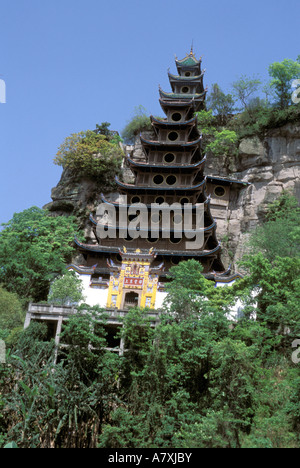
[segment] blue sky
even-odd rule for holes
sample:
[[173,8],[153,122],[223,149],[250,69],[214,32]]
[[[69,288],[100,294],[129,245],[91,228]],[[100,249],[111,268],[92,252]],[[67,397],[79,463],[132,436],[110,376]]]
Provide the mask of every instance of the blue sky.
[[223,90],[229,92],[231,83],[242,75],[258,75],[264,80],[268,79],[268,67],[270,63],[288,58],[295,60],[300,53],[299,42],[300,1],[296,0],[285,2],[274,0],[218,0],[212,1],[192,0],[185,2],[177,0],[154,0],[146,2],[141,0],[51,0],[0,0],[0,78],[6,82],[6,104],[0,104],[0,148],[1,166],[0,189],[0,222],[7,222],[13,214],[35,205],[41,207],[51,200],[51,190],[59,181],[62,169],[53,164],[53,159],[64,138],[75,132],[95,128],[96,123],[111,122],[111,129],[121,131],[132,116],[135,106],[143,105],[153,115],[163,115],[158,102],[158,84],[168,92],[170,88],[167,77],[168,68],[175,72],[174,54],[182,59],[189,51],[193,40],[196,57],[203,56],[203,66],[206,70],[205,85],[217,82]]

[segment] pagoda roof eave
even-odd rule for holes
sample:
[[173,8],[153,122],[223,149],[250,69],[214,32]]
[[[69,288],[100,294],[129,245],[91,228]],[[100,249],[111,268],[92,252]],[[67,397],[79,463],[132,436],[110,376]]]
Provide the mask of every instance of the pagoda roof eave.
[[142,143],[143,144],[151,146],[161,146],[166,147],[164,146],[174,147],[178,147],[179,144],[181,148],[182,147],[189,147],[198,146],[202,139],[202,135],[201,134],[197,140],[196,140],[184,143],[181,142],[179,143],[167,141],[165,142],[161,142],[152,140],[148,140],[141,135],[140,134],[140,139]]
[[165,107],[188,107],[192,108],[195,106],[195,102],[194,99],[190,99],[189,101],[185,101],[177,100],[179,101],[173,100],[166,100],[162,98],[160,98],[159,101],[162,108]]
[[198,184],[193,186],[179,187],[173,187],[175,186],[169,187],[162,186],[152,187],[146,186],[146,187],[129,184],[122,182],[119,180],[118,176],[115,176],[115,181],[120,187],[131,190],[140,191],[190,191],[194,191],[198,189],[203,186],[206,182],[206,178]]
[[203,257],[212,255],[220,251],[221,247],[221,243],[217,243],[219,244],[213,249],[211,250],[197,250],[195,251],[191,250],[187,250],[181,251],[177,250],[171,251],[173,250],[161,250],[159,249],[155,250],[156,254],[159,255],[169,255],[183,257]]
[[[110,273],[110,269],[108,268],[98,267],[97,264],[91,267],[87,267],[80,265],[72,264],[70,264],[66,266],[67,270],[72,270],[76,272],[81,275],[85,275],[90,276],[93,274],[104,274],[109,275]],[[108,281],[104,280],[100,283],[96,283],[99,285],[99,284],[108,285]]]
[[183,101],[184,100],[189,100],[189,101],[193,99],[198,102],[199,101],[204,101],[205,97],[207,93],[207,89],[205,89],[202,93],[198,94],[182,94],[184,93],[178,94],[174,93],[170,92],[171,93],[166,92],[159,88],[159,92],[162,99],[163,98],[173,100],[179,100]]
[[161,169],[184,169],[195,169],[200,167],[204,164],[206,160],[206,156],[204,156],[204,158],[198,162],[194,164],[186,165],[167,165],[153,164],[153,165],[148,163],[138,162],[131,159],[129,155],[126,156],[128,162],[130,166],[142,168],[148,168],[146,167]]
[[205,73],[205,70],[203,70],[199,75],[191,76],[174,75],[169,72],[168,71],[168,76],[171,82],[172,81],[178,81],[195,82],[199,82],[200,79],[202,79]]
[[[219,243],[214,249],[208,250],[195,250],[197,251],[189,250],[180,251],[176,250],[168,250],[154,249],[152,254],[161,255],[168,255],[184,257],[202,257],[214,255],[216,253],[221,249],[221,244]],[[76,237],[75,241],[79,248],[86,251],[90,251],[96,253],[120,253],[122,249],[118,246],[114,246],[112,247],[108,246],[89,244],[81,243]]]
[[160,120],[153,116],[150,116],[151,123],[155,125],[162,126],[169,126],[180,127],[190,126],[194,125],[197,121],[197,116],[195,116],[189,120],[182,122],[170,122],[166,120]]
[[78,237],[75,237],[74,241],[78,247],[82,250],[86,251],[104,253],[119,253],[119,247],[117,246],[101,246],[98,244],[87,244],[83,243],[76,238]]
[[72,263],[70,265],[69,263],[66,267],[67,270],[73,270],[82,275],[90,275],[94,274],[97,267],[97,264],[94,265],[89,267],[81,265],[77,265]]
[[227,284],[240,279],[243,279],[244,276],[238,272],[231,274],[232,275],[228,274],[227,276],[224,276],[224,274],[215,272],[211,273],[210,273],[203,275],[208,279],[213,280],[217,283],[222,283]]
[[209,176],[208,174],[207,179],[207,180],[212,182],[216,182],[222,185],[231,185],[235,184],[239,185],[248,186],[252,184],[249,182],[236,180],[234,179],[230,179],[214,176]]
[[185,54],[187,55],[182,59],[177,59],[179,58],[175,57],[175,62],[178,66],[182,67],[182,66],[190,68],[191,67],[197,67],[201,65],[202,61],[202,56],[198,61],[196,58],[192,50],[189,54]]

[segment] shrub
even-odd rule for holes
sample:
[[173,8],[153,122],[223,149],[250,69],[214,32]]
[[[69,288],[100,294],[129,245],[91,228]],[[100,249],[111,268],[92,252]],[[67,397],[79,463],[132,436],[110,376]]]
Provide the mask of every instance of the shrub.
[[128,122],[126,126],[122,132],[122,137],[127,144],[133,144],[136,136],[143,131],[151,131],[152,129],[151,122],[149,117],[144,107],[140,105],[140,106],[136,107],[134,111],[134,115],[132,119]]
[[105,183],[111,183],[115,175],[119,173],[121,167],[123,151],[120,147],[118,139],[111,141],[103,134],[88,130],[89,131],[76,133],[66,138],[60,146],[54,161],[55,164],[71,170],[76,174],[98,179],[100,178]]

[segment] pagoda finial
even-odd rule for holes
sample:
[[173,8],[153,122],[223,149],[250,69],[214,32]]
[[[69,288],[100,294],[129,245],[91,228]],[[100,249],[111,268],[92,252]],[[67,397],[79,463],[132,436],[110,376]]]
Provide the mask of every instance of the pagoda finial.
[[190,55],[194,55],[193,48],[193,39],[192,41],[191,48]]

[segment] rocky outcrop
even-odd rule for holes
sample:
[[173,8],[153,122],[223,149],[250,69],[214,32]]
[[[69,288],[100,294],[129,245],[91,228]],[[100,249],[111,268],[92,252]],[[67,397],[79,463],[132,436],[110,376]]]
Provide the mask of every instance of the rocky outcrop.
[[[237,200],[230,200],[227,213],[226,227],[223,231],[218,233],[219,238],[227,238],[225,257],[230,252],[231,259],[236,266],[245,250],[249,233],[260,223],[264,220],[268,204],[277,199],[284,189],[290,191],[300,200],[300,122],[287,124],[277,129],[268,130],[264,136],[260,138],[256,136],[244,139],[240,142],[238,155],[234,161],[234,171],[225,174],[229,177],[249,183],[248,187],[240,191]],[[222,164],[221,170],[217,171],[217,175],[223,172]],[[231,260],[227,257],[227,263]]]

